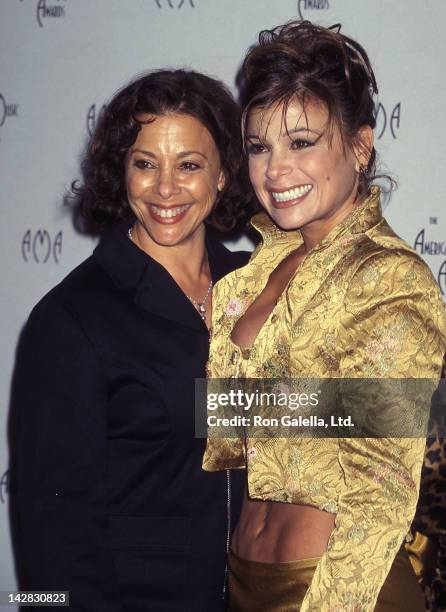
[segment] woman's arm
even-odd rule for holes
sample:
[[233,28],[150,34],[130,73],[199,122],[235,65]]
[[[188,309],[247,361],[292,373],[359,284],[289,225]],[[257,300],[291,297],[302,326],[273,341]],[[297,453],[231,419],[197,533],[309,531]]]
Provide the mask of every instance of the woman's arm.
[[[368,612],[374,610],[380,590],[408,530],[415,511],[425,444],[425,438],[376,438],[344,438],[339,440],[339,461],[344,477],[338,503],[335,524],[326,552],[321,559],[301,608],[302,612],[338,612],[350,610]],[[377,385],[382,378],[382,393],[377,395],[378,407],[382,412],[395,407],[393,398],[388,396],[389,379],[429,378],[437,380],[440,376],[442,359],[446,346],[446,324],[444,306],[434,281],[425,265],[414,256],[383,253],[368,261],[357,270],[347,292],[338,343],[340,359],[340,375],[344,378],[374,378]],[[368,407],[358,397],[357,402],[365,411]],[[426,397],[426,411],[431,399]]]
[[49,295],[34,309],[24,331],[17,359],[13,399],[13,410],[17,417],[16,464],[12,466],[16,481],[17,493],[19,545],[19,566],[23,567],[22,589],[37,590],[70,590],[70,610],[82,611],[109,612],[120,610],[117,580],[109,548],[107,516],[106,466],[107,450],[107,397],[104,378],[98,356],[78,321],[54,295]]

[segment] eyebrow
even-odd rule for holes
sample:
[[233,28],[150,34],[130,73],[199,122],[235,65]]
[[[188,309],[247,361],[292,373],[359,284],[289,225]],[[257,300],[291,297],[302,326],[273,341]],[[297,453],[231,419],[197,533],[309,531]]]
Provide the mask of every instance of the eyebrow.
[[[189,150],[191,151],[184,151],[178,154],[177,157],[182,158],[193,154],[197,154],[205,159],[207,159],[205,155],[199,151],[193,150]],[[156,158],[156,156],[153,152],[146,150],[137,148],[131,150],[131,154],[136,153],[141,153],[149,157]]]
[[183,157],[195,154],[200,156],[206,159],[206,154],[205,156],[202,152],[195,150],[188,150],[190,151],[186,151],[179,154],[178,157]]
[[[300,132],[311,133],[318,135],[316,136],[320,136],[323,134],[317,130],[314,130],[310,128],[302,127],[298,127],[300,128],[294,128],[289,130],[282,133],[282,137],[285,137],[291,134],[295,134]],[[247,134],[247,139],[260,139],[259,135],[253,134]]]
[[313,133],[317,135],[321,135],[321,132],[307,127],[302,127],[298,128],[294,128],[290,130],[285,131],[282,135],[284,137],[290,134],[298,133],[300,132]]

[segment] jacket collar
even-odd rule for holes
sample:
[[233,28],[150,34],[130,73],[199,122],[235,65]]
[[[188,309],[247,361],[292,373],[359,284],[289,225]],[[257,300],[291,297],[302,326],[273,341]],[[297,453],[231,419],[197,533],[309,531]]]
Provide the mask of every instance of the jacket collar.
[[[339,238],[364,233],[373,227],[382,220],[382,215],[380,203],[380,188],[376,186],[372,186],[369,194],[363,202],[350,214],[340,223],[332,229],[327,236],[312,249],[312,253],[325,249],[335,242],[337,243]],[[261,234],[264,245],[279,244],[293,244],[293,248],[297,248],[304,241],[299,230],[288,231],[282,230],[276,226],[266,212],[259,212],[251,219],[251,225]]]
[[[208,333],[206,326],[193,305],[177,285],[173,278],[165,268],[130,241],[127,235],[128,223],[121,223],[111,228],[104,236],[94,251],[93,256],[110,277],[118,289],[132,294],[134,303],[146,311],[182,324],[201,332]],[[206,237],[206,247],[208,254],[212,279],[215,284],[219,279],[242,263],[239,253],[232,253],[217,240],[207,232]]]

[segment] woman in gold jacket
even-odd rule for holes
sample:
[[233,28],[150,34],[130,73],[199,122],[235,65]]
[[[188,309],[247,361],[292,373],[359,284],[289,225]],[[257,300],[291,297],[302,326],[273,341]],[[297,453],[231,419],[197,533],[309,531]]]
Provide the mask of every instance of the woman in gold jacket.
[[[248,265],[224,277],[215,287],[209,374],[210,378],[269,378],[373,379],[381,391],[374,406],[376,421],[393,417],[392,379],[430,379],[433,385],[440,376],[442,359],[446,346],[446,319],[443,301],[429,269],[414,251],[394,233],[381,214],[379,188],[370,186],[375,174],[375,151],[373,145],[375,79],[366,53],[358,43],[340,33],[338,26],[329,29],[298,21],[264,33],[244,61],[245,95],[244,133],[251,181],[264,210],[251,221],[262,238]],[[294,612],[360,612],[392,610],[423,611],[422,595],[403,546],[417,502],[425,439],[421,437],[317,437],[223,438],[210,435],[203,464],[205,470],[247,467],[247,494],[229,554],[231,611]],[[370,409],[360,396],[351,407]]]

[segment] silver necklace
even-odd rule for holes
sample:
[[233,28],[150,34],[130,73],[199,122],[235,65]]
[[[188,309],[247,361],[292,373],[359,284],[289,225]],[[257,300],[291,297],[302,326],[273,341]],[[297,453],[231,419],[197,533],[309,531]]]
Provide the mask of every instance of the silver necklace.
[[[207,301],[213,286],[213,282],[211,278],[209,285],[205,294],[201,301],[196,301],[191,297],[187,295],[188,298],[197,310],[202,320],[205,321],[206,319],[206,303]],[[132,232],[132,227],[130,227],[127,233],[130,240],[133,241]]]
[[196,301],[191,296],[187,296],[190,301],[194,305],[203,321],[207,320],[206,319],[206,303],[211,291],[212,287],[213,287],[213,283],[212,279],[211,279],[205,295],[201,301]]

